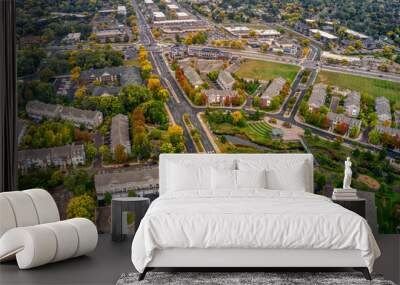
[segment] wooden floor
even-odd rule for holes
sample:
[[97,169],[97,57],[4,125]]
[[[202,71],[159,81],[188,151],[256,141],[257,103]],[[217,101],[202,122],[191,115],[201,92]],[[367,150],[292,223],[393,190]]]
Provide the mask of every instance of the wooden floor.
[[[122,273],[131,272],[135,271],[130,259],[131,247],[131,238],[120,243],[112,242],[109,234],[99,235],[99,242],[96,250],[87,256],[84,256],[28,270],[19,270],[15,262],[11,262],[0,264],[0,285],[27,284],[37,285],[50,284],[115,284]],[[400,284],[400,273],[398,269],[400,268],[400,235],[377,235],[376,239],[382,252],[382,256],[376,261],[374,273],[384,274],[385,279],[394,281],[396,284]]]

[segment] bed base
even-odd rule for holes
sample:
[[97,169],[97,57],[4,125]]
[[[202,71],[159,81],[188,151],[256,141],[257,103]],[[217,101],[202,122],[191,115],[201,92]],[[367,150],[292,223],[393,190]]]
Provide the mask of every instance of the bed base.
[[202,271],[211,272],[220,270],[237,272],[274,270],[293,271],[338,271],[337,268],[346,269],[353,268],[354,270],[361,271],[367,280],[371,280],[371,277],[359,250],[354,250],[344,249],[340,250],[326,249],[273,249],[219,248],[221,249],[209,248],[202,249],[196,248],[170,248],[166,249],[155,249],[152,260],[148,263],[146,268],[139,276],[139,280],[143,280],[147,272],[155,269],[159,270],[164,269],[182,271]]
[[[320,271],[322,272],[328,268],[293,268],[295,267],[287,268],[244,268],[219,268],[221,267],[207,268],[204,267],[200,268],[192,268],[188,267],[180,268],[168,268],[162,267],[158,268],[154,267],[146,267],[143,272],[139,274],[138,281],[143,281],[148,271],[157,270],[159,269],[167,271],[173,271],[171,270],[177,271],[210,272],[267,272],[274,271],[283,272],[298,271],[302,271],[306,272],[309,271],[316,272]],[[363,275],[366,280],[372,280],[371,276],[367,267],[353,267],[352,269],[356,271],[360,271]]]

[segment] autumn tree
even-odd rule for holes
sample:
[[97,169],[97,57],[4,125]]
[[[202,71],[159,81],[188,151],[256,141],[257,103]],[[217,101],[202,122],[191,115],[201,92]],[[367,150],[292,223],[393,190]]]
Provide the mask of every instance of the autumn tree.
[[108,146],[106,145],[101,145],[99,148],[99,153],[101,154],[103,162],[105,160],[109,160],[110,158],[110,150]]
[[335,131],[340,134],[342,135],[346,134],[346,133],[348,130],[349,126],[345,122],[342,122],[338,123],[335,127]]
[[145,120],[144,111],[142,107],[138,107],[131,113],[132,136],[132,151],[133,155],[140,159],[146,159],[150,157],[152,148],[149,140],[147,136],[147,133],[145,125]]
[[183,128],[178,125],[174,125],[169,127],[167,132],[170,141],[174,146],[181,142],[183,142]]
[[380,139],[381,141],[380,134],[376,129],[373,129],[373,130],[369,132],[368,137],[370,143],[376,145],[380,144]]
[[147,87],[153,94],[158,92],[158,91],[161,87],[161,83],[158,77],[151,77],[148,79],[147,86]]
[[68,202],[67,209],[67,219],[79,217],[90,219],[94,222],[95,220],[95,210],[97,206],[97,204],[95,200],[89,195],[85,194],[80,196],[74,197]]
[[127,159],[127,155],[126,150],[124,146],[120,144],[118,144],[115,146],[114,153],[114,157],[116,162],[121,163],[125,162]]
[[160,150],[160,152],[163,153],[174,153],[174,149],[175,150],[173,146],[170,142],[165,142],[161,145]]
[[86,86],[83,85],[81,86],[76,90],[74,94],[75,98],[80,99],[85,96],[85,95],[87,91],[87,90]]
[[97,154],[97,150],[93,143],[89,143],[85,144],[85,152],[86,158],[90,161],[92,161],[95,157]]
[[80,76],[81,68],[78,66],[74,67],[71,71],[71,80],[76,81],[78,80]]
[[243,115],[240,111],[236,111],[231,114],[232,118],[232,121],[234,125],[239,125],[242,120],[243,122],[244,117],[243,119]]

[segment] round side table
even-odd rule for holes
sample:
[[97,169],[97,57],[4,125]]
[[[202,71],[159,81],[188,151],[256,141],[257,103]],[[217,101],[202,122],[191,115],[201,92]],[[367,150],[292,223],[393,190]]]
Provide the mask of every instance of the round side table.
[[121,197],[119,198],[113,198],[111,205],[111,231],[112,241],[123,241],[126,236],[123,232],[123,212],[128,211],[134,213],[135,223],[135,232],[139,226],[141,220],[144,216],[150,204],[150,198],[134,197]]

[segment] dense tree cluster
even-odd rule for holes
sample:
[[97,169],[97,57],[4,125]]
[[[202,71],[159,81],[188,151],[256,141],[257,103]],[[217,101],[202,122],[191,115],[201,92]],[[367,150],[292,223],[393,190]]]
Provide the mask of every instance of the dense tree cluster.
[[[244,1],[240,0],[223,0],[219,7],[226,9],[230,6],[235,14],[239,14],[238,7],[245,7],[245,12],[247,16],[252,16],[251,10],[255,10],[256,5],[262,6],[264,13],[261,18],[268,22],[274,22],[282,19],[291,24],[307,18],[315,18],[335,20],[342,25],[375,37],[386,35],[399,45],[400,39],[399,35],[400,20],[398,16],[400,12],[400,2],[392,0],[381,1],[345,0],[279,0],[248,0]],[[220,21],[224,20],[225,13],[221,18],[219,9],[215,9],[212,16],[215,20]]]
[[46,55],[43,49],[35,47],[31,47],[29,48],[25,48],[19,51],[18,50],[17,63],[17,72],[18,76],[22,76],[31,74],[35,73],[40,64],[42,60]]
[[144,80],[146,80],[150,77],[152,70],[152,66],[149,60],[148,59],[148,53],[144,47],[142,46],[139,47],[138,55],[141,72],[141,75]]
[[64,184],[66,188],[67,189],[72,192],[77,196],[83,195],[84,194],[88,194],[92,193],[95,188],[94,187],[94,183],[93,176],[89,175],[88,171],[82,170],[74,170],[70,173],[64,179]]
[[149,140],[147,136],[147,132],[145,124],[145,118],[143,110],[140,106],[132,111],[131,119],[131,123],[132,127],[131,131],[132,143],[132,154],[140,160],[142,159],[146,159],[150,157],[152,148]]
[[20,147],[23,148],[46,148],[66,145],[71,143],[74,139],[74,125],[69,122],[61,122],[45,121],[38,126],[34,125],[29,126],[25,135],[22,139]]
[[63,173],[58,169],[50,167],[48,168],[38,169],[34,169],[23,173],[19,173],[18,178],[18,189],[24,189],[41,188],[45,189],[50,190],[62,184],[63,180]]
[[212,123],[219,124],[227,123],[230,124],[237,126],[242,127],[246,125],[246,118],[242,111],[229,112],[225,112],[221,110],[213,110],[215,111],[206,110],[205,114],[208,121]]
[[178,66],[175,71],[175,76],[180,85],[185,93],[189,98],[195,105],[205,105],[207,101],[207,99],[205,95],[201,92],[201,88],[194,88],[184,74],[182,69]]
[[67,209],[67,218],[71,218],[80,217],[89,219],[93,221],[94,223],[95,219],[95,211],[97,206],[97,202],[96,201],[93,197],[88,194],[84,194],[73,198],[68,202]]
[[111,46],[106,46],[103,48],[99,46],[94,46],[94,48],[90,48],[79,50],[74,50],[69,53],[69,57],[68,62],[73,67],[78,67],[82,69],[80,70],[85,70],[93,68],[101,68],[113,66],[118,66],[122,65],[124,60],[124,56],[123,52],[112,49]]
[[200,32],[191,33],[193,32],[188,33],[188,34],[184,40],[184,42],[186,45],[190,45],[195,44],[193,45],[200,44],[205,44],[207,41],[208,37],[206,32],[198,31]]

